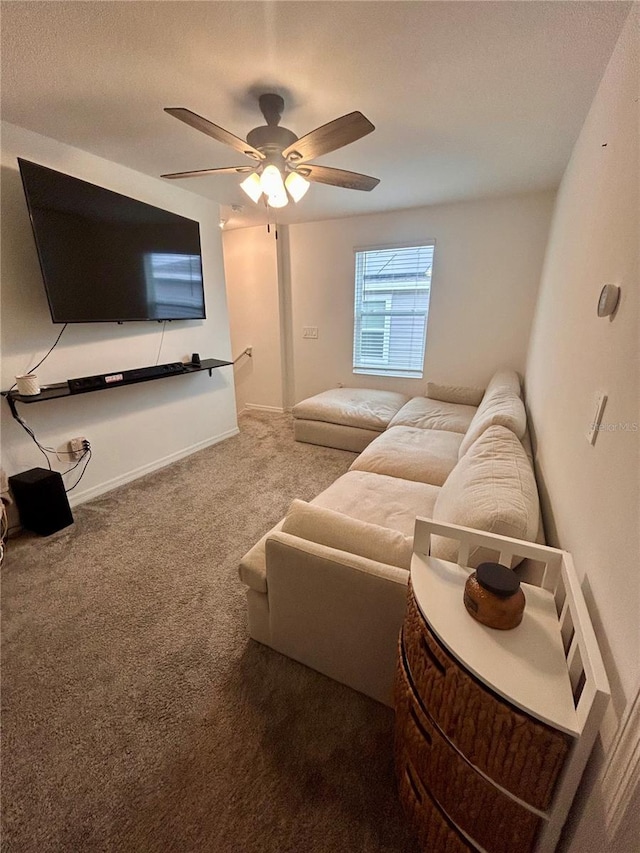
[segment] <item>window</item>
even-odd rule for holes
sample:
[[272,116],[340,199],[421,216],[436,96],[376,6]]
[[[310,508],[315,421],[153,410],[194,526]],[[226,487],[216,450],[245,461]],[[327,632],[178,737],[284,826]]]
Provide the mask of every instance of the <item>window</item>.
[[184,316],[188,318],[193,317],[194,309],[201,309],[203,300],[201,263],[199,255],[151,252],[145,254],[144,258],[147,298],[149,309],[149,316],[166,316],[170,313],[174,319]]
[[353,373],[422,378],[434,250],[434,243],[420,246],[357,250],[355,254],[355,307]]

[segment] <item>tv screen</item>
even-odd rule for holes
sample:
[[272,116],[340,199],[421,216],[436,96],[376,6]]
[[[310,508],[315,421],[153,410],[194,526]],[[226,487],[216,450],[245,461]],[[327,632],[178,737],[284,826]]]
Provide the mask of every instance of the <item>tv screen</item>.
[[18,161],[52,319],[56,323],[109,322],[152,320],[205,319],[199,226],[197,222],[22,159]]

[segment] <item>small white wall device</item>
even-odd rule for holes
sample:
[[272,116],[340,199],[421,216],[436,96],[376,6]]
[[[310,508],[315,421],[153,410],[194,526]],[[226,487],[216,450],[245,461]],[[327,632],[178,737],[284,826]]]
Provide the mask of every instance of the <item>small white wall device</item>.
[[611,284],[607,284],[602,287],[599,299],[597,313],[599,317],[606,317],[612,315],[615,311],[618,304],[620,293],[620,289],[617,285]]

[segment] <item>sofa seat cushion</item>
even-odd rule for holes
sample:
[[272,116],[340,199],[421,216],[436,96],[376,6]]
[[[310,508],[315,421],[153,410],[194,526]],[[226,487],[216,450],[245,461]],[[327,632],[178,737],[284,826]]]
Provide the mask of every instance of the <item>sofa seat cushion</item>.
[[328,508],[357,519],[399,531],[413,538],[416,516],[431,516],[440,488],[432,485],[364,471],[349,471],[338,479],[324,491],[312,500],[312,504]]
[[293,417],[307,420],[320,421],[382,432],[386,428],[393,417],[409,399],[407,395],[388,391],[347,388],[338,388],[323,392],[297,403],[292,410]]
[[357,519],[340,512],[299,500],[294,500],[290,506],[282,527],[282,531],[312,542],[382,563],[395,566],[409,570],[413,548],[413,537],[392,529]]
[[443,484],[457,463],[459,448],[463,438],[461,434],[444,430],[426,430],[414,427],[402,426],[393,426],[376,438],[360,455],[352,464],[350,470],[367,471],[438,486]]
[[444,430],[462,434],[466,433],[475,414],[477,407],[434,400],[424,397],[415,397],[406,403],[391,420],[389,426],[406,426],[424,429]]
[[[489,426],[458,463],[439,492],[432,516],[434,520],[449,523],[528,541],[535,541],[538,530],[540,509],[536,484],[531,464],[522,445],[513,432],[502,426]],[[442,559],[455,561],[457,557],[457,543],[443,537],[433,536],[431,554]],[[484,560],[494,560],[496,555],[477,548],[470,556],[469,566],[475,567]]]

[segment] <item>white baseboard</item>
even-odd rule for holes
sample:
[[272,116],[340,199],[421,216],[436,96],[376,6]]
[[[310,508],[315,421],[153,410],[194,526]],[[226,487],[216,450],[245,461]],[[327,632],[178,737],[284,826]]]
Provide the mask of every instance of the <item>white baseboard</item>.
[[244,409],[241,411],[245,412],[248,410],[253,410],[270,412],[282,414],[286,411],[281,407],[267,406],[263,405],[246,403]]
[[73,507],[99,496],[116,488],[177,461],[205,448],[216,444],[240,433],[237,427],[211,438],[207,439],[147,464],[80,492],[69,495],[69,503]]

